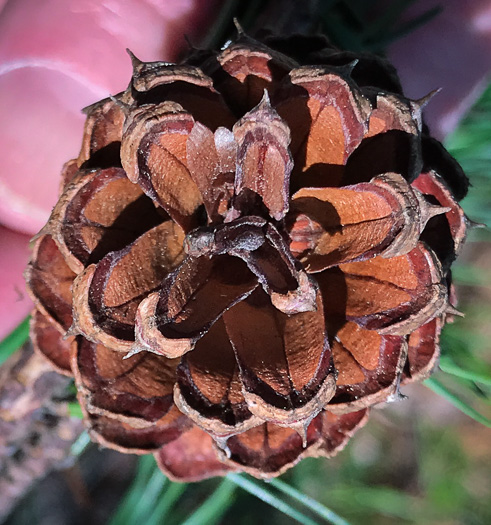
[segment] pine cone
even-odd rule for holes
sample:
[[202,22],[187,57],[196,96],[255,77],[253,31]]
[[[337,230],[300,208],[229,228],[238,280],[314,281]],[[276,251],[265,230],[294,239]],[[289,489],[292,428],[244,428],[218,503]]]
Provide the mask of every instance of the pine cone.
[[242,34],[219,53],[195,51],[184,64],[144,63],[132,56],[134,72],[128,90],[88,108],[81,154],[64,167],[62,194],[38,240],[26,276],[36,307],[31,327],[34,344],[62,374],[73,375],[91,438],[108,447],[130,453],[154,453],[163,471],[175,480],[197,480],[239,469],[260,477],[275,477],[306,456],[334,456],[367,419],[369,406],[399,397],[399,384],[427,378],[438,360],[440,328],[454,311],[449,269],[465,238],[466,218],[455,200],[465,195],[468,179],[441,145],[426,135],[420,113],[427,100],[413,101],[403,97],[394,69],[381,58],[337,51],[322,38],[267,38],[262,44]]

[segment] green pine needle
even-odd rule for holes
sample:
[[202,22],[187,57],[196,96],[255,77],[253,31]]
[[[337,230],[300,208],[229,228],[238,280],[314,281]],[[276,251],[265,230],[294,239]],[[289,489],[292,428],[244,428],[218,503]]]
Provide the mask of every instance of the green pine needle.
[[74,418],[83,419],[83,413],[79,403],[75,401],[67,404],[69,415]]
[[[145,510],[149,512],[144,496],[147,492],[148,488],[152,489],[149,485],[152,480],[156,479],[154,475],[157,471],[154,459],[152,455],[147,455],[142,457],[139,461],[138,467],[134,481],[128,490],[125,496],[120,502],[117,511],[109,523],[112,525],[131,525],[135,523],[134,519],[138,514],[140,517]],[[165,479],[164,475],[159,472],[161,477]],[[161,486],[163,488],[162,482],[157,480]],[[141,523],[145,523],[144,519]]]
[[479,287],[488,286],[491,284],[491,271],[485,271],[470,264],[457,264],[452,269],[452,277],[454,281],[460,285],[469,286],[475,286]]
[[478,372],[465,369],[455,363],[450,357],[446,356],[442,356],[440,360],[440,369],[444,372],[451,375],[489,386],[491,386],[491,373],[487,373],[483,371]]
[[349,523],[338,515],[317,501],[284,482],[278,479],[272,479],[269,483],[277,489],[307,507],[318,515],[334,525],[349,525]]
[[364,36],[371,39],[375,38],[386,33],[388,29],[392,29],[407,8],[414,3],[414,0],[401,0],[393,3],[385,8],[378,18],[374,22],[367,26],[364,32]]
[[138,503],[133,509],[131,517],[130,523],[148,523],[148,514],[149,510],[153,509],[159,500],[159,496],[161,496],[163,490],[169,483],[169,481],[158,468],[154,468],[152,474]]
[[[217,523],[233,503],[235,498],[234,497],[237,487],[234,483],[227,479],[225,479],[209,497],[202,503],[198,509],[181,524],[184,525],[213,525]],[[163,523],[161,521],[157,523]]]
[[[338,506],[344,508],[353,515],[353,520],[355,515],[362,516],[355,523],[363,523],[368,522],[365,517],[371,513],[377,515],[377,517],[384,516],[392,518],[391,523],[406,523],[406,521],[413,511],[418,502],[416,497],[390,487],[373,484],[369,485],[367,484],[363,485],[363,480],[358,479],[356,482],[351,482],[348,486],[341,484],[329,489],[329,496],[331,500],[336,501]],[[378,523],[382,520],[378,519],[375,521],[370,521],[370,523]]]
[[227,476],[228,479],[239,486],[243,489],[291,518],[304,525],[320,525],[319,523],[314,521],[301,512],[294,508],[258,483],[247,478],[239,474],[232,473]]
[[0,342],[0,366],[16,351],[28,340],[29,335],[29,331],[30,315],[19,325],[5,338]]
[[[153,511],[147,520],[140,523],[143,525],[159,525],[166,523],[166,519],[170,511],[187,488],[189,486],[185,483],[172,483],[168,485],[166,490],[161,495]],[[133,525],[134,522],[130,521],[126,525]],[[119,522],[117,525],[121,525]]]
[[78,456],[82,454],[86,449],[90,445],[91,441],[90,437],[87,431],[83,431],[80,435],[71,446],[71,454],[74,456]]
[[433,377],[426,380],[424,384],[434,392],[444,398],[465,414],[485,426],[491,428],[491,419],[488,418],[480,413],[467,403],[453,393],[438,380]]

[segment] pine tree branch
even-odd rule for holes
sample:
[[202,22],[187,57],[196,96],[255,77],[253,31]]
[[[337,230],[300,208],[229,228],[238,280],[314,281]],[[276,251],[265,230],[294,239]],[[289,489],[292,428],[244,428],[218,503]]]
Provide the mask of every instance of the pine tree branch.
[[37,479],[42,478],[53,469],[63,465],[70,453],[70,447],[82,430],[82,421],[68,416],[66,392],[71,380],[56,373],[44,359],[34,353],[30,344],[26,344],[3,364],[0,370],[0,519],[6,516],[15,504]]

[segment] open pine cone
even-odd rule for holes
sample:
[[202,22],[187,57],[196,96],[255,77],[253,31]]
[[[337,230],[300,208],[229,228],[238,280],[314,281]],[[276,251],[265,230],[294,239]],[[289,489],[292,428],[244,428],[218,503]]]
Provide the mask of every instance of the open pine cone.
[[37,240],[26,278],[37,307],[32,320],[33,345],[63,374],[74,375],[79,399],[92,438],[105,446],[132,453],[154,453],[163,471],[175,480],[197,480],[239,469],[260,477],[274,477],[307,456],[334,456],[365,421],[371,405],[398,398],[400,384],[428,377],[438,360],[440,331],[447,317],[455,313],[449,269],[465,238],[466,219],[455,199],[464,197],[468,182],[457,164],[438,142],[426,136],[420,112],[427,99],[412,101],[403,96],[394,69],[381,58],[338,51],[320,37],[269,38],[262,44],[242,34],[219,53],[195,51],[184,64],[144,63],[133,57],[133,75],[127,91],[89,107],[81,154],[64,167],[61,197]]

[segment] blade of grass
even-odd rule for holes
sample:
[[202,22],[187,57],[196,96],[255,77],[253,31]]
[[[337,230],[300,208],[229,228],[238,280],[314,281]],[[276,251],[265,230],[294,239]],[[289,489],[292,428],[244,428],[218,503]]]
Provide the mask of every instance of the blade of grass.
[[329,522],[335,525],[349,525],[349,523],[331,510],[312,498],[284,482],[277,479],[272,479],[269,483],[277,489],[290,497],[306,506],[311,510]]
[[229,480],[225,479],[192,515],[187,518],[181,525],[204,525],[217,523],[234,501],[234,494],[238,488]]
[[29,334],[29,327],[30,317],[28,317],[20,324],[6,337],[0,342],[0,366],[17,350],[28,340]]
[[228,479],[246,491],[255,496],[284,514],[304,525],[320,525],[301,512],[297,510],[284,501],[280,499],[270,491],[267,490],[258,484],[238,474],[232,473],[227,476]]
[[160,525],[165,523],[165,519],[173,506],[177,501],[181,495],[186,489],[188,485],[185,483],[172,483],[161,497],[155,507],[152,513],[145,522],[145,525]]
[[465,414],[473,419],[491,429],[491,420],[484,416],[450,391],[439,381],[434,378],[429,378],[423,383],[431,390],[444,398]]

